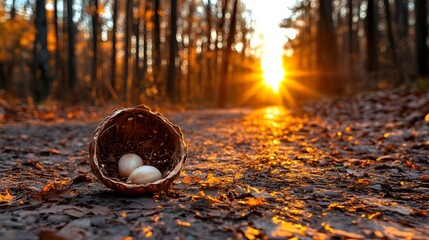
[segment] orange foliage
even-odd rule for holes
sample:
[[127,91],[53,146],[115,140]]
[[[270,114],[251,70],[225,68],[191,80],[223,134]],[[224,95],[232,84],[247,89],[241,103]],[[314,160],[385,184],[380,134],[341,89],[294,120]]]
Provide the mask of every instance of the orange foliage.
[[0,12],[0,61],[7,61],[12,55],[10,54],[12,50],[14,54],[18,54],[23,51],[30,51],[32,47],[32,43],[34,40],[35,32],[34,25],[28,20],[21,16],[17,15],[13,20],[5,18],[4,12]]

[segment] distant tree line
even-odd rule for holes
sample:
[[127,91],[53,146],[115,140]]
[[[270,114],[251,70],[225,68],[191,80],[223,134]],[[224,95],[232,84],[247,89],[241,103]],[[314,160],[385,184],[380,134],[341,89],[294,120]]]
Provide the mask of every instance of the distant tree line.
[[253,32],[249,11],[245,9],[245,5],[239,0],[127,0],[123,1],[115,0],[37,0],[19,1],[13,0],[0,3],[0,72],[0,88],[13,96],[32,99],[36,102],[42,102],[48,99],[71,104],[79,101],[83,102],[102,103],[106,101],[121,101],[129,104],[167,102],[174,104],[200,104],[224,106],[231,102],[237,92],[233,90],[243,76],[254,70],[257,63],[254,49],[250,49],[250,42]]
[[428,38],[427,11],[427,1],[419,0],[301,0],[291,10],[293,14],[281,23],[281,27],[298,29],[298,37],[288,40],[284,48],[293,53],[287,60],[293,69],[304,74],[300,74],[300,80],[328,95],[354,92],[362,89],[388,85],[420,84],[427,88],[429,84],[429,55],[427,43]]

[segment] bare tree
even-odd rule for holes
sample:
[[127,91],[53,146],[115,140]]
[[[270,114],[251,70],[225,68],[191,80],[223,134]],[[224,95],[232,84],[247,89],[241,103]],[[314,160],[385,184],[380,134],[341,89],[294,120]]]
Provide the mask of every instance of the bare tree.
[[[225,22],[228,4],[229,4],[229,0],[220,0],[221,4],[221,10],[220,15],[221,13],[221,19],[217,18],[216,25],[217,23],[216,30],[215,47],[214,58],[215,66],[214,77],[215,81],[218,81],[219,74],[218,73],[219,54],[224,46],[223,42],[224,38],[225,26]],[[222,45],[222,47],[219,46]],[[222,77],[221,74],[220,77]]]
[[49,55],[47,45],[47,34],[48,32],[46,15],[45,0],[37,0],[35,14],[36,14],[35,21],[36,34],[35,38],[34,47],[34,54],[33,77],[34,77],[33,84],[33,96],[36,101],[37,102],[43,101],[48,97],[51,86],[51,78],[49,74]]
[[136,0],[134,4],[134,8],[137,9],[137,15],[133,20],[133,28],[135,39],[134,65],[133,84],[133,89],[132,93],[136,96],[132,98],[137,102],[139,94],[140,90],[141,92],[142,78],[144,73],[141,69],[140,50],[140,40],[141,34],[140,28],[143,16],[140,12],[140,0]]
[[423,0],[417,0],[415,3],[416,18],[415,29],[415,42],[417,62],[417,73],[419,77],[429,77],[429,52],[427,44],[426,44],[428,36],[427,12],[427,1]]
[[97,71],[98,65],[98,35],[99,29],[98,31],[99,21],[99,14],[98,16],[99,7],[98,0],[93,0],[91,8],[92,8],[92,60],[92,64],[91,81],[92,85],[91,94],[94,101],[97,97],[98,97],[100,89],[97,89],[98,83]]
[[407,4],[408,6],[408,0],[395,0],[395,9],[396,7],[395,15],[398,34],[399,38],[402,40],[406,39],[408,36],[408,30],[409,26],[408,21],[408,9]]
[[146,72],[148,64],[148,33],[147,20],[146,15],[148,12],[150,8],[148,1],[145,1],[144,9],[144,13],[143,32],[143,51],[142,68],[142,72]]
[[13,19],[15,18],[16,14],[16,0],[13,0],[12,3],[10,13],[10,18]]
[[[11,58],[7,67],[7,71],[6,75],[7,77],[6,82],[5,80],[6,85],[5,89],[8,89],[11,82],[13,82],[13,73],[16,57],[15,50],[14,48],[16,47],[13,47],[10,51]],[[10,13],[10,21],[15,21],[16,15],[16,0],[13,0],[12,3]]]
[[189,2],[187,20],[187,29],[186,33],[187,39],[187,43],[186,47],[188,51],[187,52],[187,69],[186,90],[186,98],[191,99],[193,93],[192,89],[193,85],[192,84],[194,71],[192,63],[193,61],[193,54],[192,54],[195,48],[194,43],[194,29],[192,28],[193,22],[193,17],[195,13],[196,7],[194,1],[195,0],[190,0]]
[[58,10],[58,0],[55,0],[54,3],[54,25],[55,47],[55,76],[57,83],[57,96],[56,96],[58,100],[63,100],[64,94],[64,84],[64,80],[60,74],[62,74],[63,67],[62,64],[61,50],[59,33],[60,33],[59,27]]
[[352,57],[354,53],[353,42],[354,38],[353,21],[353,0],[347,0],[347,5],[348,13],[347,17],[348,31],[348,50],[350,55],[349,60],[349,64],[353,63],[352,62]]
[[75,26],[73,20],[73,0],[68,0],[67,3],[67,9],[68,41],[68,50],[69,54],[68,58],[69,78],[68,86],[73,93],[76,89],[77,85],[77,81],[76,72],[77,72],[76,65],[75,43]]
[[173,104],[177,100],[175,92],[176,92],[176,68],[177,44],[177,37],[176,39],[177,31],[177,1],[175,0],[171,0],[171,5],[170,28],[170,41],[169,64],[167,84],[167,94],[170,100]]
[[112,18],[113,23],[112,32],[112,47],[111,66],[111,78],[110,83],[113,89],[116,90],[116,57],[117,53],[116,49],[117,37],[116,32],[117,34],[117,29],[118,9],[118,0],[113,0],[113,14]]
[[328,94],[336,94],[340,92],[341,87],[336,74],[337,73],[336,44],[335,32],[332,17],[332,0],[319,0],[319,17],[317,37],[317,61],[320,73],[322,73],[319,84],[320,88],[323,91]]
[[230,26],[226,45],[224,49],[224,52],[222,66],[220,83],[219,87],[218,106],[219,107],[224,107],[226,103],[226,99],[228,95],[227,93],[228,75],[228,69],[230,61],[230,57],[232,49],[231,48],[234,42],[236,30],[237,12],[238,0],[234,0],[234,3],[230,22]]
[[160,4],[161,0],[152,0],[154,15],[153,24],[154,22],[154,29],[153,50],[153,59],[154,75],[155,83],[157,83],[160,81],[159,76],[161,76],[161,47],[160,30],[161,26],[160,25]]
[[212,75],[213,61],[211,53],[212,51],[211,47],[212,43],[212,31],[213,27],[212,20],[212,5],[211,0],[208,0],[205,6],[205,10],[207,25],[207,32],[206,39],[207,37],[205,52],[206,58],[206,62],[207,76],[206,83],[204,91],[206,98],[211,100],[213,96],[211,89],[213,89],[214,85],[214,83]]
[[377,42],[378,37],[377,28],[377,5],[375,0],[368,0],[367,13],[365,22],[365,26],[367,42],[367,70],[370,72],[378,71],[379,69],[378,57]]
[[399,66],[398,65],[396,50],[396,43],[394,38],[392,22],[391,15],[389,0],[384,0],[384,6],[387,29],[387,35],[389,44],[391,48],[392,55],[393,61],[395,66]]
[[126,3],[125,29],[125,43],[123,75],[123,100],[127,102],[128,103],[130,103],[131,99],[131,97],[129,93],[129,87],[131,84],[131,79],[129,75],[129,69],[131,41],[132,21],[133,14],[132,9],[132,0],[127,0]]

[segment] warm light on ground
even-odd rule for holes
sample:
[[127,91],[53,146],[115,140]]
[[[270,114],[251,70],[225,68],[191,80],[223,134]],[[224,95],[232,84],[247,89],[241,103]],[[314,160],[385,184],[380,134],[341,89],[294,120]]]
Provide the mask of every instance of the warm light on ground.
[[262,66],[264,82],[272,89],[274,93],[278,93],[280,85],[284,78],[285,74],[282,63],[282,58],[281,54],[269,54],[271,53],[262,56]]

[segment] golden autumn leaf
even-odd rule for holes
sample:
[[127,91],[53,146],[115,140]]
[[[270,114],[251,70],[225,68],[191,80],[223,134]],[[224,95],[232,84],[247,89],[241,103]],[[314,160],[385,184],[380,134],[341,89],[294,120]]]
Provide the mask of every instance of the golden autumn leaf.
[[187,185],[191,185],[201,182],[202,179],[196,176],[187,176],[183,178],[182,183],[183,183]]
[[202,182],[202,185],[207,186],[214,186],[214,185],[222,183],[222,180],[220,178],[216,177],[211,173],[207,175],[206,180]]
[[182,226],[188,227],[191,226],[191,223],[189,222],[178,220],[176,220],[177,225]]
[[346,206],[339,204],[341,203],[335,202],[330,204],[329,204],[328,208],[329,210],[336,209],[342,209],[346,208]]
[[263,199],[262,197],[254,198],[252,197],[248,199],[247,204],[247,205],[251,207],[255,207],[261,205],[263,203]]
[[64,180],[50,182],[44,186],[42,190],[35,196],[36,199],[40,201],[46,200],[50,201],[51,200],[58,200],[62,198],[59,195],[64,193],[68,191],[74,182],[71,179],[67,178],[66,179],[62,179]]
[[245,237],[250,240],[257,239],[260,234],[259,230],[255,228],[252,227],[248,227],[244,232]]
[[0,202],[10,203],[14,198],[15,200],[15,196],[11,195],[7,189],[4,192],[0,193]]
[[294,234],[298,234],[304,236],[307,230],[307,227],[297,224],[290,222],[285,221],[281,219],[278,217],[272,217],[272,222],[278,226],[269,234],[271,238],[290,238],[294,236]]
[[374,213],[369,215],[368,218],[368,219],[372,220],[370,219],[376,218],[382,215],[382,213],[380,212],[376,212]]

